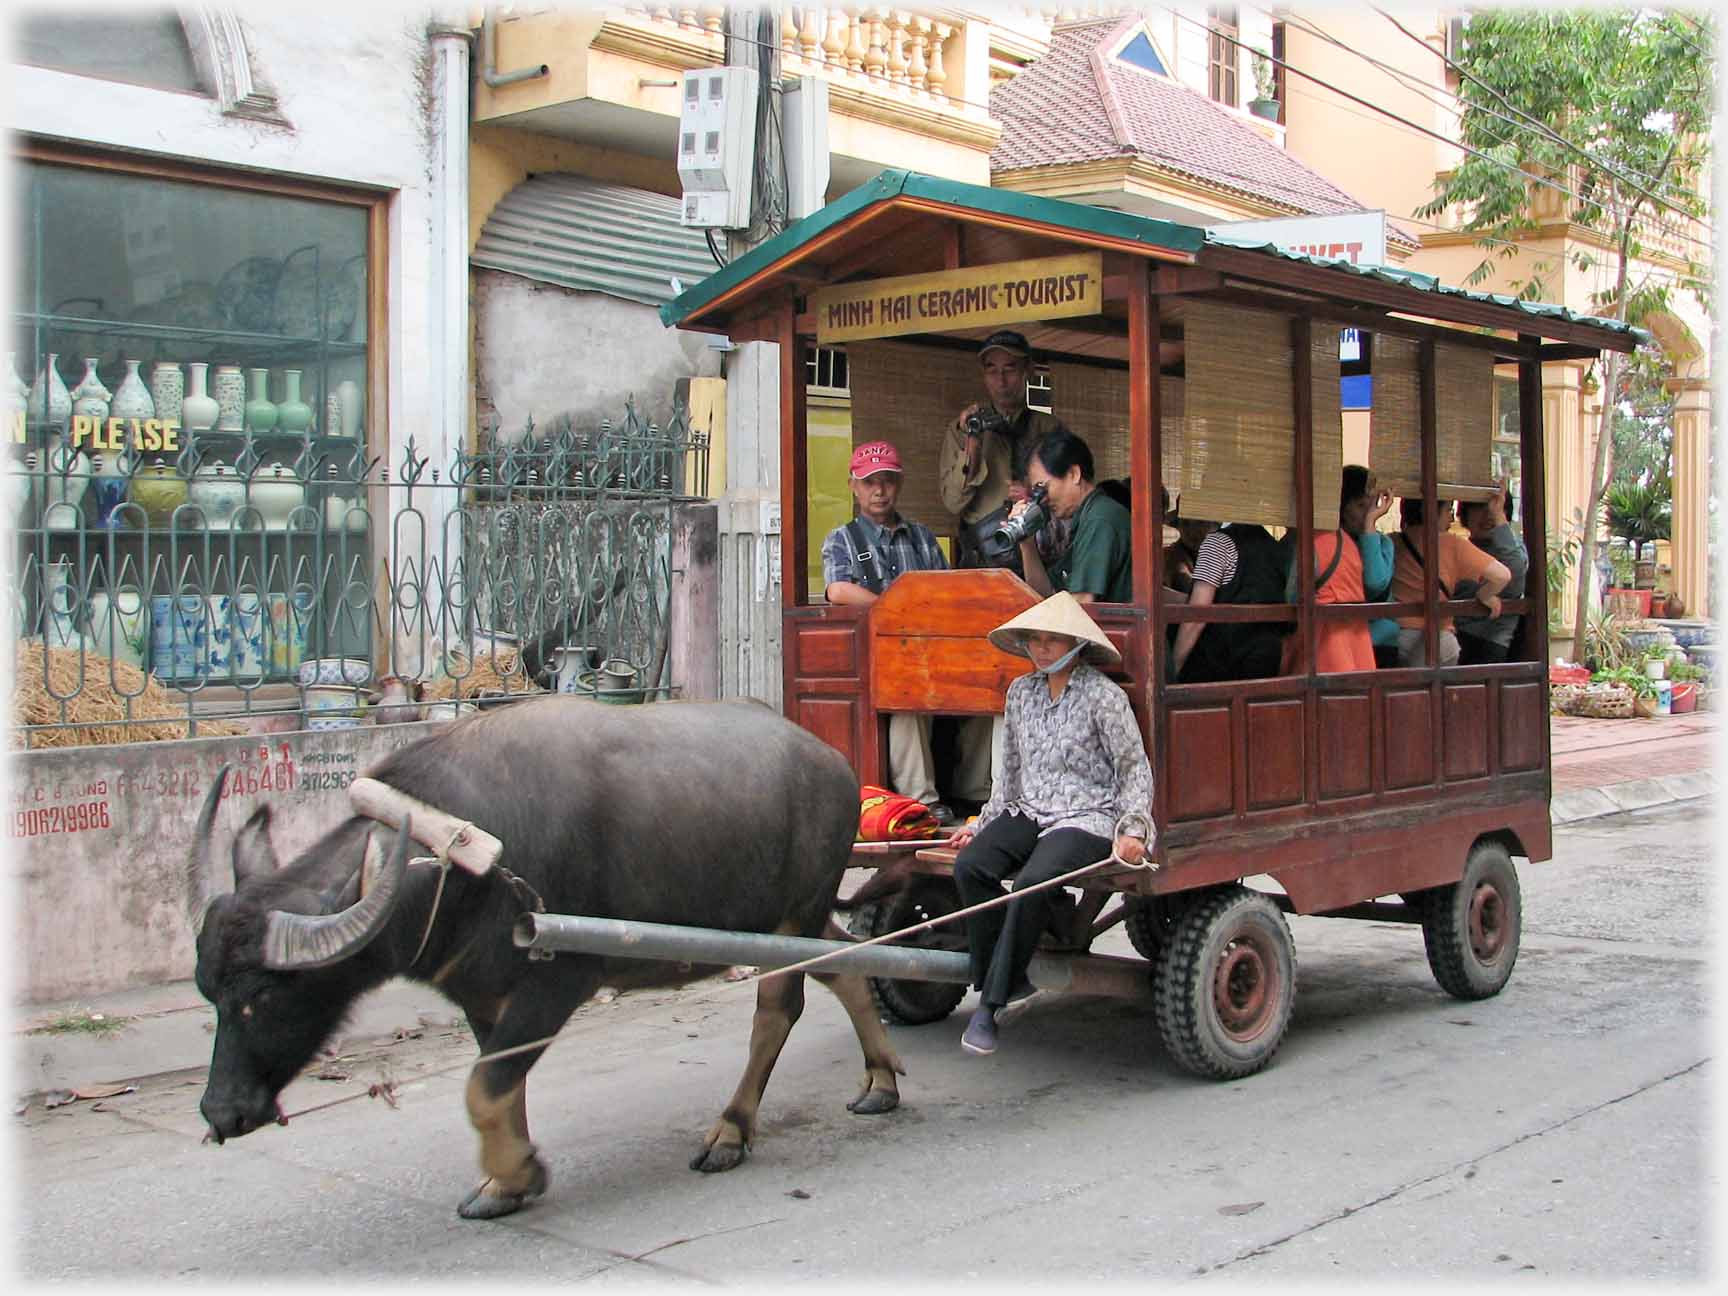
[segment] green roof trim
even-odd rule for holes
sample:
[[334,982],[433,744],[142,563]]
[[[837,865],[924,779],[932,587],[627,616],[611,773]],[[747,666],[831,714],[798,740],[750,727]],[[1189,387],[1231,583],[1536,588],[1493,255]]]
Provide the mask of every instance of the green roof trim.
[[1423,291],[1514,309],[1531,316],[1602,328],[1632,336],[1642,345],[1653,345],[1655,337],[1647,330],[1618,320],[1581,314],[1561,305],[1530,301],[1499,293],[1483,293],[1445,284],[1434,276],[1416,271],[1392,267],[1359,265],[1342,258],[1328,258],[1293,252],[1260,240],[1246,240],[1209,232],[1207,243],[1266,254],[1328,268],[1342,269],[1358,275]]
[[1046,224],[1055,228],[1099,235],[1182,253],[1197,254],[1205,245],[1205,232],[1196,227],[1007,190],[941,179],[905,170],[885,170],[868,182],[821,208],[717,271],[661,308],[661,318],[666,326],[676,326],[709,303],[796,250],[804,244],[869,207],[903,195]]
[[903,195],[1040,223],[1056,229],[1095,235],[1193,255],[1210,245],[1225,246],[1336,269],[1415,289],[1515,310],[1536,319],[1554,319],[1629,335],[1645,346],[1654,342],[1650,332],[1620,321],[1580,314],[1566,307],[1445,285],[1432,275],[1389,267],[1356,265],[1345,260],[1290,252],[1263,241],[1238,239],[1208,233],[1203,228],[1056,199],[937,178],[906,170],[884,170],[871,180],[806,217],[693,286],[659,309],[664,325],[677,326],[710,303],[797,250],[806,243],[871,206]]

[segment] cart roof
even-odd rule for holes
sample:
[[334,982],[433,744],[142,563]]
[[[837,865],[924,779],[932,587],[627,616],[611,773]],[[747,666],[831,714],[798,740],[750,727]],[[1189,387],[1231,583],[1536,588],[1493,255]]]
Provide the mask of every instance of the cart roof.
[[665,325],[723,333],[739,321],[758,319],[783,305],[788,296],[828,284],[945,269],[955,229],[965,228],[967,265],[1091,249],[1219,272],[1235,287],[1278,289],[1336,301],[1342,311],[1376,310],[1413,317],[1554,339],[1590,348],[1629,351],[1652,338],[1646,331],[1615,320],[1584,315],[1566,307],[1445,285],[1433,276],[1398,268],[1358,266],[1346,261],[1288,252],[1264,242],[1229,237],[1192,226],[1062,200],[941,179],[905,170],[887,170],[718,270],[659,309]]

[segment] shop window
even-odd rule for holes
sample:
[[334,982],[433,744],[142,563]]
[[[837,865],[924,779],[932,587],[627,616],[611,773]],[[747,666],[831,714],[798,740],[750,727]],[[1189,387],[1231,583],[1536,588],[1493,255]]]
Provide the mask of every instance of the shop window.
[[1029,374],[1027,382],[1026,401],[1028,407],[1045,413],[1051,413],[1054,399],[1051,371],[1047,368],[1036,368]]
[[173,9],[128,11],[122,9],[94,14],[71,14],[44,10],[22,13],[15,22],[13,58],[18,63],[163,89],[207,93],[211,89],[201,83],[182,22]]
[[133,600],[188,626],[136,651],[158,678],[187,687],[290,679],[304,656],[371,656],[375,627],[364,597],[372,586],[366,443],[385,444],[381,412],[369,408],[368,326],[374,282],[367,256],[384,209],[372,196],[271,187],[171,167],[147,172],[34,157],[14,169],[12,382],[31,396],[9,419],[9,472],[28,472],[35,486],[15,518],[17,583],[8,591],[15,632],[77,647],[80,635],[101,637],[94,609]]
[[822,347],[810,347],[805,350],[806,364],[806,380],[808,393],[832,396],[845,396],[849,394],[848,366],[846,352],[842,349]]
[[1208,8],[1208,27],[1209,95],[1213,100],[1230,107],[1239,107],[1238,73],[1239,61],[1238,52],[1239,24],[1238,9],[1234,6],[1214,6]]

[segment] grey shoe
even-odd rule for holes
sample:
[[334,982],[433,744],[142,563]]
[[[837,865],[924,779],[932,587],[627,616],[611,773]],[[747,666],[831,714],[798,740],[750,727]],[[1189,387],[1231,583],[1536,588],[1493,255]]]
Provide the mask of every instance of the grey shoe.
[[1051,998],[1052,992],[1037,989],[1027,983],[1022,991],[1016,991],[1006,1004],[995,1011],[995,1025],[999,1027],[1008,1027],[1017,1021],[1033,1003]]
[[981,1005],[972,1015],[962,1036],[961,1045],[963,1050],[974,1055],[986,1056],[993,1053],[997,1046],[996,1021],[991,1009]]
[[939,801],[930,803],[926,807],[939,827],[952,827],[958,823],[959,819],[954,810],[945,803]]

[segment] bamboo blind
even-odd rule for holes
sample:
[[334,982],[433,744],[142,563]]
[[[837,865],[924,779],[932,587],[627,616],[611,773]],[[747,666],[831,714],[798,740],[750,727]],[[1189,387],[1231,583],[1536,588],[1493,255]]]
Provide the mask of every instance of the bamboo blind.
[[[898,509],[944,535],[956,525],[942,504],[938,483],[940,449],[947,425],[964,406],[985,399],[976,356],[892,341],[848,344],[853,445],[883,439],[895,444],[906,469]],[[1054,415],[1087,443],[1093,452],[1096,480],[1130,477],[1131,453],[1129,434],[1129,384],[1127,371],[1057,361],[1050,365]],[[1181,462],[1184,384],[1181,378],[1163,377],[1159,386],[1164,425],[1165,481],[1175,483]],[[1136,500],[1146,497],[1136,489]]]
[[1419,347],[1409,339],[1376,333],[1372,346],[1372,392],[1369,464],[1380,485],[1400,497],[1420,497],[1421,491],[1420,401]]
[[[1489,351],[1438,343],[1433,350],[1436,399],[1436,465],[1437,499],[1483,498],[1492,493],[1493,362]],[[1421,497],[1420,421],[1420,347],[1415,341],[1381,334],[1374,337],[1370,464],[1382,485],[1401,497]]]
[[[1311,332],[1310,361],[1313,506],[1312,525],[1316,532],[1333,531],[1339,526],[1339,504],[1343,459],[1339,345],[1341,328],[1316,319]],[[1296,517],[1293,506],[1290,517]]]
[[1494,376],[1492,355],[1483,349],[1438,344],[1435,349],[1438,499],[1482,498],[1493,493],[1492,448],[1494,421]]
[[[1194,300],[1184,304],[1184,334],[1187,380],[1184,452],[1165,476],[1180,492],[1183,517],[1287,527],[1296,526],[1294,445],[1295,441],[1293,350],[1290,319],[1284,315]],[[1317,327],[1311,349],[1314,492],[1313,526],[1327,531],[1336,527],[1342,443],[1336,328]]]

